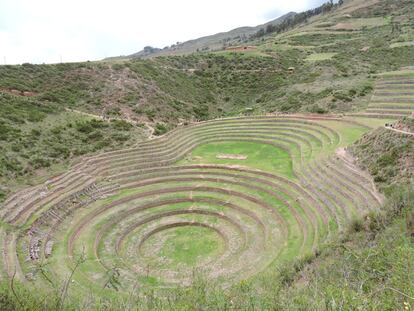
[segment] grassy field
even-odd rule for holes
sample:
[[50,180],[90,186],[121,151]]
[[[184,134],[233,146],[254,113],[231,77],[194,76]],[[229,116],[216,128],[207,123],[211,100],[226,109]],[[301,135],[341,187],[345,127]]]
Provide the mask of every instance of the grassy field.
[[[156,260],[159,258],[166,258],[167,266],[172,265],[174,266],[179,264],[194,267],[200,262],[220,254],[224,250],[223,242],[216,233],[205,228],[199,227],[194,227],[189,226],[175,229],[170,229],[162,234],[166,236],[155,236],[146,242],[149,244],[147,247],[151,253],[150,255]],[[165,238],[165,241],[158,253],[153,253],[152,248],[161,240],[162,242]],[[163,261],[161,267],[162,268],[165,264]]]
[[[179,163],[183,165],[190,164],[205,164],[209,163],[213,164],[230,165],[236,165],[245,166],[282,175],[290,179],[294,178],[293,173],[292,160],[288,152],[269,145],[255,143],[235,142],[229,143],[215,143],[202,145],[191,152],[186,158]],[[240,160],[236,159],[220,159],[216,157],[221,154],[240,155],[247,157],[248,158]]]

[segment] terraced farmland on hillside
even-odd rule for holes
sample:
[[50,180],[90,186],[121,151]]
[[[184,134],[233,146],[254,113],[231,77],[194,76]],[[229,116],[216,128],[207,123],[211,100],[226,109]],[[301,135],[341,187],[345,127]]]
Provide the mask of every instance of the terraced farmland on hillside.
[[364,111],[360,116],[392,119],[397,119],[403,117],[410,116],[414,111],[414,70],[406,68],[408,69],[394,72],[385,73],[377,78],[374,92],[369,105],[365,112]]
[[[12,276],[16,270],[16,278],[37,286],[45,286],[49,279],[66,280],[82,253],[84,261],[74,275],[71,290],[82,295],[87,289],[100,294],[110,295],[115,287],[125,292],[136,284],[158,288],[170,287],[176,284],[189,284],[196,271],[227,286],[239,280],[254,277],[272,267],[314,251],[320,243],[340,231],[347,222],[379,206],[382,199],[377,193],[369,176],[357,168],[343,147],[353,142],[370,129],[360,124],[335,118],[256,117],[214,120],[179,128],[160,138],[142,143],[135,148],[104,153],[84,159],[65,174],[53,178],[43,184],[17,193],[7,200],[1,210],[1,218],[8,226],[1,226],[2,276]],[[112,284],[114,274],[123,280],[120,285]]]

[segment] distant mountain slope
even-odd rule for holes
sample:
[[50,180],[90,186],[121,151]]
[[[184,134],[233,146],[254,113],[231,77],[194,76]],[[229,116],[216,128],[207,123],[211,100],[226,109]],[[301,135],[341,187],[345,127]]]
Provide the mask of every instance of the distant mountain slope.
[[276,25],[281,23],[285,20],[297,14],[292,12],[291,12],[282,16],[267,23],[253,27],[240,27],[227,32],[223,32],[188,41],[162,49],[149,47],[144,48],[142,51],[120,58],[125,58],[129,59],[134,58],[144,58],[165,55],[178,55],[187,54],[199,51],[209,51],[220,50],[227,46],[240,44],[248,40],[250,36],[254,34],[262,28],[265,28],[269,25]]

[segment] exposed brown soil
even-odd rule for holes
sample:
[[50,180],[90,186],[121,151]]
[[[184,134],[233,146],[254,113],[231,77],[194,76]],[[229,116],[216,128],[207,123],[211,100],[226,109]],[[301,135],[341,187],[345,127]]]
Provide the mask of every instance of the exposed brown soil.
[[2,92],[18,96],[31,97],[38,95],[38,93],[30,91],[21,91],[14,89],[0,89],[0,92]]
[[249,156],[238,154],[217,154],[216,157],[218,159],[227,159],[242,160],[246,160],[248,157]]

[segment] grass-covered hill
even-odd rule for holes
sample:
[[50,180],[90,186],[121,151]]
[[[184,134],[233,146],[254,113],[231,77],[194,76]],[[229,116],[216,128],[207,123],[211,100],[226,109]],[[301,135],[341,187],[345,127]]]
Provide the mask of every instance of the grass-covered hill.
[[291,12],[280,17],[261,25],[253,27],[246,26],[237,28],[227,32],[223,32],[216,34],[180,43],[174,44],[163,49],[150,47],[146,47],[141,51],[128,56],[111,58],[112,59],[122,59],[143,58],[163,56],[180,55],[190,54],[192,53],[204,51],[211,51],[222,50],[229,46],[241,44],[248,42],[249,39],[261,29],[265,29],[268,27],[273,27],[282,23],[286,20],[294,16],[297,13]]
[[[402,183],[408,183],[414,179],[414,134],[410,135],[394,131],[393,128],[380,128],[362,137],[352,148],[353,153],[364,168],[368,169],[371,175],[374,176],[374,180],[379,184],[383,191],[388,192],[392,192],[394,187]],[[413,128],[413,118],[406,118],[397,122],[395,128],[402,128],[409,132],[414,133]]]
[[409,115],[413,104],[414,6],[410,0],[349,0],[292,16],[278,26],[267,27],[242,40],[250,48],[141,59],[112,60],[69,64],[0,66],[0,202],[0,306],[1,310],[329,310],[411,310],[414,305],[413,270],[414,243],[413,188],[413,120]]
[[[367,98],[373,86],[373,74],[411,65],[414,51],[410,45],[414,40],[411,1],[404,0],[392,1],[370,1],[351,0],[327,13],[317,15],[280,33],[269,33],[249,41],[248,45],[255,45],[256,50],[243,52],[218,51],[214,53],[195,53],[190,55],[160,57],[149,60],[130,60],[115,62],[94,62],[73,64],[0,66],[0,88],[3,93],[16,90],[29,92],[41,101],[51,101],[67,107],[72,107],[102,115],[114,115],[146,122],[165,122],[173,126],[183,120],[202,119],[245,113],[247,108],[252,108],[254,112],[340,112],[355,111],[367,105]],[[288,67],[296,67],[293,74],[288,73]]]
[[[256,47],[254,51],[240,52],[220,51],[213,53],[195,53],[190,55],[160,57],[149,60],[130,60],[115,62],[94,62],[73,64],[0,66],[0,89],[3,93],[15,90],[28,92],[40,101],[50,101],[66,107],[70,107],[102,115],[110,115],[133,119],[143,122],[165,122],[173,126],[184,120],[201,119],[232,115],[251,111],[259,113],[268,112],[340,112],[355,111],[367,105],[367,98],[373,86],[373,74],[411,65],[414,53],[410,44],[414,39],[412,31],[412,5],[408,0],[388,1],[371,1],[349,0],[332,11],[314,16],[284,32],[266,34],[247,43]],[[296,68],[293,74],[288,73],[289,66]]]
[[0,201],[4,200],[6,195],[23,185],[35,183],[54,174],[61,172],[66,168],[69,162],[86,154],[95,153],[99,151],[131,146],[142,140],[146,135],[143,128],[122,120],[114,120],[107,122],[97,118],[65,110],[65,106],[56,102],[43,100],[34,96],[30,97],[11,94],[7,92],[0,94]]

